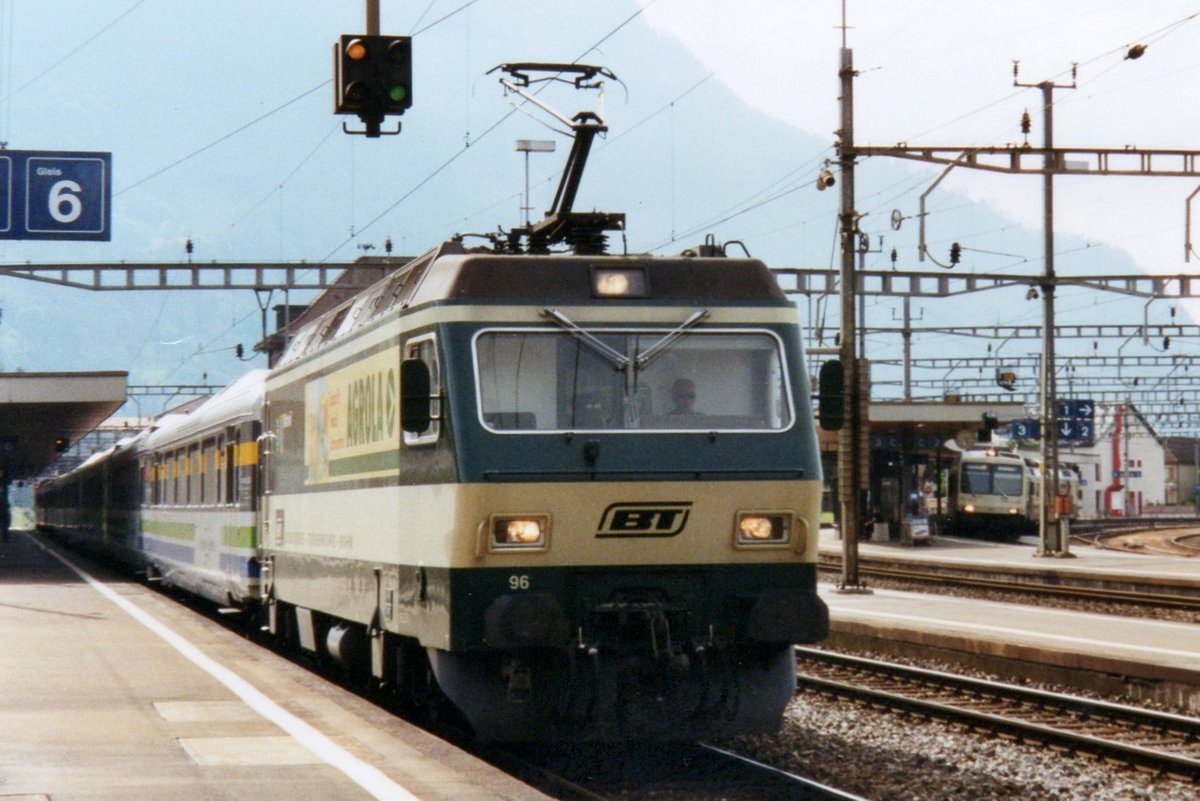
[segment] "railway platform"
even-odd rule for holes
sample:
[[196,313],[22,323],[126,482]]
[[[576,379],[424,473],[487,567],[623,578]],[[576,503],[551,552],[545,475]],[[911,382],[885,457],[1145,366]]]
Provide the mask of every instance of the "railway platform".
[[83,563],[29,532],[15,532],[0,548],[0,799],[110,801],[241,799],[261,801],[352,799],[545,801],[546,796],[456,748],[140,584]]
[[[831,610],[831,643],[970,665],[1011,678],[1029,678],[1116,695],[1159,701],[1196,712],[1200,711],[1200,623],[1146,618],[964,597],[961,593],[913,592],[876,588],[865,578],[868,594],[839,591],[834,584],[822,583],[821,594]],[[1011,545],[940,537],[930,544],[912,547],[883,543],[859,543],[860,566],[917,564],[969,574],[989,574],[1017,584],[1032,577],[1065,586],[1152,587],[1159,592],[1200,595],[1200,560],[1103,550],[1088,546],[1072,547],[1073,558],[1036,557],[1036,543],[1031,538]],[[843,546],[835,530],[824,530],[821,541],[822,556],[835,559]]]
[[[861,560],[872,564],[919,565],[923,568],[983,574],[1003,574],[1018,584],[1025,579],[1041,581],[1048,577],[1063,585],[1124,587],[1156,592],[1195,595],[1200,588],[1200,559],[1125,550],[1100,548],[1087,544],[1071,543],[1068,558],[1037,556],[1037,537],[1027,536],[1014,543],[1001,543],[976,539],[937,537],[927,542],[910,546],[894,542],[859,542],[858,547]],[[820,551],[822,563],[840,562],[842,543],[836,529],[826,528],[821,530]]]

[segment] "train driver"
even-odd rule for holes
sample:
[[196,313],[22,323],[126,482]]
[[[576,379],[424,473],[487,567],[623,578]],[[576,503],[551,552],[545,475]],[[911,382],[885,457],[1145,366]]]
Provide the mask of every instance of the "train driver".
[[696,391],[694,382],[686,378],[678,378],[672,386],[672,398],[675,404],[668,414],[675,415],[696,415],[700,414],[695,408]]

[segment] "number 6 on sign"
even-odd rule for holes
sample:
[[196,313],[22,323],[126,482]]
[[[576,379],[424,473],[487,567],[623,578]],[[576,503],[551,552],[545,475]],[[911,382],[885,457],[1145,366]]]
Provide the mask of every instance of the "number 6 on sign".
[[84,190],[77,182],[70,180],[63,180],[55,183],[50,190],[49,201],[49,211],[54,220],[60,223],[72,223],[79,219],[83,210],[82,203],[78,195]]

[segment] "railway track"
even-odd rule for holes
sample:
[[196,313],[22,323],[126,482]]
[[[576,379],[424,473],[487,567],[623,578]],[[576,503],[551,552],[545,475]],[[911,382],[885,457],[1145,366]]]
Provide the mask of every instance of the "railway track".
[[1190,558],[1200,556],[1200,537],[1196,525],[1186,527],[1140,530],[1129,533],[1110,533],[1097,540],[1096,546],[1104,549],[1146,553]]
[[648,798],[665,800],[720,799],[724,801],[864,801],[868,800],[778,769],[727,750],[706,744],[675,742],[652,746],[575,746],[564,749],[542,746],[482,750],[478,755],[561,801],[631,801]]
[[973,729],[1025,741],[1043,743],[1071,754],[1088,754],[1116,763],[1192,780],[1200,779],[1200,719],[1035,689],[806,648],[797,648],[799,687],[889,710],[948,721]]
[[[941,589],[949,586],[1019,595],[1023,594],[1080,601],[1108,603],[1145,608],[1175,609],[1200,613],[1200,595],[1193,591],[1176,593],[1081,584],[1049,583],[1035,576],[1024,576],[1018,582],[1008,573],[998,573],[993,577],[978,574],[926,568],[875,564],[867,559],[859,562],[858,572],[861,576],[892,580],[913,585],[927,585]],[[827,560],[823,555],[819,568],[829,573],[840,569],[840,558]]]
[[1159,528],[1176,528],[1189,525],[1194,526],[1200,524],[1200,518],[1196,515],[1156,515],[1149,516],[1122,518],[1112,518],[1081,520],[1073,522],[1071,527],[1072,535],[1087,538],[1097,535],[1121,531],[1152,530]]

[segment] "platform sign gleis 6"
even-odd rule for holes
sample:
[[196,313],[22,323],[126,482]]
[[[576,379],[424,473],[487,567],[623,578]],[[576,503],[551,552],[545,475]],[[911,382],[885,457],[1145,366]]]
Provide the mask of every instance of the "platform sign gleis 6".
[[104,152],[0,150],[0,239],[111,241],[111,153]]

